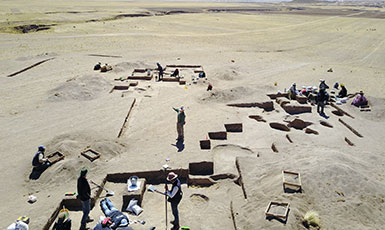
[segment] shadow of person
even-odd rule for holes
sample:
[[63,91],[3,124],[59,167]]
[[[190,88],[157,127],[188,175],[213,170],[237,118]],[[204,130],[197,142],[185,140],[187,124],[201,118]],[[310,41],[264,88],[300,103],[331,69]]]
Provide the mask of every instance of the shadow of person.
[[178,139],[176,143],[177,144],[171,144],[174,146],[179,150],[176,152],[180,152],[183,151],[185,146],[184,143],[184,139]]
[[29,179],[34,180],[35,180],[39,179],[41,175],[48,167],[48,166],[46,167],[34,167],[30,175],[29,174]]

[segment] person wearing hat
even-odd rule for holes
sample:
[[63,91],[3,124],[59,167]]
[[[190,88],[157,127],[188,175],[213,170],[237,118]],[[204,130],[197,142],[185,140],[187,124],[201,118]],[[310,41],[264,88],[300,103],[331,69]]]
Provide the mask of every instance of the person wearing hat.
[[343,83],[340,84],[341,88],[341,89],[338,95],[339,98],[343,98],[347,96],[347,90],[344,85]]
[[50,163],[47,158],[46,159],[44,155],[46,147],[42,145],[40,145],[39,147],[38,145],[38,150],[35,154],[32,161],[32,165],[34,169],[35,170],[39,171],[43,171],[47,169],[50,165]]
[[320,82],[319,89],[323,89],[322,88],[326,90],[327,89],[329,89],[329,86],[326,84],[324,79],[320,79]]
[[172,108],[178,113],[177,118],[177,131],[178,135],[177,140],[183,140],[184,138],[184,133],[185,117],[184,108],[182,105],[179,109],[174,107]]
[[165,195],[168,196],[168,200],[171,204],[172,213],[174,217],[174,220],[170,222],[173,226],[170,230],[175,230],[179,229],[180,225],[179,224],[179,217],[178,206],[182,198],[183,193],[181,189],[181,183],[179,179],[178,180],[178,175],[173,172],[170,172],[167,177],[167,181],[171,182],[172,183],[172,187],[170,191],[169,192],[167,184],[165,184],[165,188],[166,190]]
[[112,229],[133,229],[127,225],[129,225],[129,218],[116,208],[114,206],[111,201],[107,198],[100,200],[100,205],[101,209],[107,218],[106,219],[110,218],[111,224],[108,226]]
[[59,213],[57,221],[52,229],[53,230],[71,230],[71,218],[70,220],[68,211],[64,210],[63,210]]
[[158,73],[158,81],[161,81],[163,78],[163,68],[158,61],[157,65]]
[[30,220],[29,217],[23,216],[22,216],[18,218],[15,223],[13,223],[9,226],[8,226],[7,230],[29,230],[29,226],[28,225]]
[[296,88],[296,83],[293,83],[288,92],[288,98],[292,100],[296,100],[297,91]]
[[81,221],[81,225],[80,230],[85,230],[87,222],[92,222],[93,220],[89,217],[90,209],[91,190],[88,181],[86,177],[88,172],[88,168],[82,168],[77,183],[77,194],[78,192],[77,198],[81,200],[82,206],[83,215]]

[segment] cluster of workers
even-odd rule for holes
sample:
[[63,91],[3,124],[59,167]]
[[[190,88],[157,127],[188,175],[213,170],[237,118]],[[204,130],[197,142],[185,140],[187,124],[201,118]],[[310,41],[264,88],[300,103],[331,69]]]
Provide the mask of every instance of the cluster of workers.
[[[106,217],[92,229],[97,230],[106,230],[111,229],[128,230],[133,229],[129,226],[130,222],[128,217],[116,208],[108,198],[107,198],[100,201],[100,207]],[[81,221],[80,230],[87,230],[87,223],[95,221],[89,216],[91,208],[91,189],[87,179],[88,169],[84,168],[80,171],[80,175],[77,181],[77,198],[81,201],[83,214]],[[178,206],[182,198],[183,192],[182,194],[181,183],[176,173],[170,172],[166,179],[173,185],[170,191],[165,183],[165,191],[163,194],[168,197],[168,201],[171,203],[172,213],[174,217],[174,220],[170,222],[173,226],[170,230],[176,230],[180,228]],[[46,170],[50,165],[49,161],[45,156],[46,146],[40,145],[32,160],[33,170],[40,171]],[[68,210],[62,210],[59,214],[56,222],[53,227],[53,230],[71,230],[71,220],[69,216]],[[185,123],[185,118],[184,109],[183,106],[179,108],[172,107],[178,113],[177,120],[177,131],[178,135],[177,140],[183,140],[184,136],[183,127]],[[24,216],[19,218],[6,229],[10,230],[28,230],[29,218]]]
[[[324,115],[324,108],[326,103],[330,100],[330,96],[327,90],[330,87],[326,83],[324,79],[320,79],[320,84],[318,88],[315,86],[311,86],[307,87],[303,86],[301,90],[296,90],[296,83],[293,83],[288,92],[288,99],[296,100],[297,95],[303,96],[307,97],[308,100],[312,105],[317,104],[317,111],[320,115]],[[339,90],[338,94],[335,94],[334,98],[336,101],[339,100],[343,103],[346,103],[347,98],[348,94],[347,90],[344,84],[335,83],[333,87],[335,90]],[[368,101],[364,95],[363,91],[360,91],[353,100],[351,104],[355,106],[360,107],[368,105]]]

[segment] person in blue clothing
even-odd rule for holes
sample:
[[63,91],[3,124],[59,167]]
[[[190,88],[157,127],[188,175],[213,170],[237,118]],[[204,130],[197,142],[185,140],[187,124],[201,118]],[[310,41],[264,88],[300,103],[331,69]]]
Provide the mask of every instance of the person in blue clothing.
[[47,158],[46,159],[44,155],[46,147],[42,145],[41,145],[39,146],[38,147],[38,151],[34,156],[32,161],[32,165],[36,171],[43,171],[49,167],[51,165]]
[[116,208],[114,206],[111,201],[107,198],[106,198],[100,201],[100,203],[101,210],[102,210],[106,217],[110,218],[111,222],[110,228],[113,229],[133,229],[127,225],[129,225],[129,218]]
[[324,107],[328,100],[329,100],[329,96],[325,89],[326,88],[320,88],[320,91],[318,92],[317,99],[317,111],[320,115],[324,115]]
[[172,186],[171,190],[168,190],[168,188],[167,184],[165,184],[165,188],[166,190],[165,195],[168,196],[168,202],[170,202],[171,203],[172,213],[174,217],[174,220],[170,222],[174,226],[170,229],[173,230],[178,230],[180,226],[179,223],[179,215],[178,206],[182,198],[183,194],[181,187],[181,183],[179,179],[178,180],[178,175],[173,172],[170,172],[167,177],[167,181],[171,182]]
[[158,81],[161,81],[163,78],[163,72],[164,72],[163,68],[158,61],[157,65],[158,73]]

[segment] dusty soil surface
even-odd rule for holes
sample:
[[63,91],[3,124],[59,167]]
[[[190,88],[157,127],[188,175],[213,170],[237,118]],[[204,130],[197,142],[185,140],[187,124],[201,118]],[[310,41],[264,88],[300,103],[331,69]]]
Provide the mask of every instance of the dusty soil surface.
[[[383,3],[320,3],[314,4],[284,3],[268,4],[212,3],[97,1],[1,1],[0,6],[0,116],[1,188],[0,228],[4,229],[22,214],[31,217],[30,229],[42,229],[67,192],[76,192],[76,180],[82,167],[91,169],[88,178],[100,182],[110,173],[117,173],[158,170],[166,163],[172,168],[188,168],[189,162],[214,161],[214,174],[234,175],[207,187],[183,184],[184,196],[180,206],[181,223],[195,229],[305,229],[301,220],[308,210],[319,212],[322,229],[382,229],[385,224],[384,206],[385,194],[385,154],[384,150],[385,98],[383,91],[385,87],[385,12]],[[337,116],[330,104],[325,107],[326,118],[319,116],[314,105],[311,113],[290,115],[274,100],[274,110],[269,112],[257,107],[244,108],[228,107],[228,103],[248,103],[272,101],[266,94],[287,90],[294,81],[299,86],[318,86],[320,79],[325,79],[331,88],[335,82],[344,83],[350,94],[363,89],[369,100],[372,111],[363,113],[349,103],[339,106],[353,117]],[[111,90],[114,86],[129,85],[131,81],[115,81],[130,75],[135,68],[155,68],[158,61],[162,64],[201,64],[208,78],[193,81],[199,75],[190,69],[180,69],[186,85],[170,82],[142,81],[126,90]],[[164,198],[158,194],[145,192],[143,205],[144,211],[139,217],[129,217],[146,221],[145,225],[133,224],[133,229],[144,229],[154,225],[158,229],[165,227]],[[47,154],[60,151],[66,157],[46,170],[38,180],[30,180],[32,157],[41,143],[47,147]],[[243,123],[243,133],[227,133],[227,140],[211,140],[211,150],[200,150],[199,141],[208,138],[208,132],[225,131],[224,123]],[[285,193],[282,186],[282,169],[301,173],[302,193]],[[265,211],[270,201],[287,202],[291,205],[286,220],[266,219]],[[287,132],[271,128],[268,123],[275,122],[285,124],[296,117],[311,123],[308,127],[319,134],[305,133],[305,129],[292,128]],[[171,109],[184,105],[186,116],[184,145],[176,143],[176,113]],[[126,185],[107,182],[116,193],[112,200],[117,207],[122,207],[121,193]],[[79,153],[90,148],[102,154],[93,163]],[[113,69],[105,74],[92,69],[97,62],[108,63]],[[94,227],[101,213],[98,199],[90,215],[96,220],[88,226]],[[81,212],[70,212],[74,229],[79,228]],[[337,119],[341,119],[361,134],[360,138]],[[31,193],[38,198],[34,205],[26,202]],[[267,122],[250,119],[249,115],[256,115]],[[327,121],[333,128],[322,125],[319,121]],[[210,82],[213,86],[213,91],[205,91]],[[349,139],[355,146],[348,145],[344,138]],[[172,219],[170,206],[167,220]],[[30,66],[27,70],[8,77]],[[40,65],[33,65],[50,58]]]

